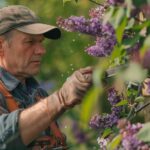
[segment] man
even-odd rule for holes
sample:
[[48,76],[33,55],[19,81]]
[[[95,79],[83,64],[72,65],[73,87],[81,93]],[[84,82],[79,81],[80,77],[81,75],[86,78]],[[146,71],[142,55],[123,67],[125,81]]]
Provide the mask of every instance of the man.
[[[53,149],[56,147],[60,146],[60,149],[65,149],[64,138],[56,125],[55,121],[59,115],[63,113],[66,110],[80,103],[85,93],[91,85],[92,75],[92,68],[90,67],[84,68],[74,72],[67,80],[60,89],[48,97],[47,93],[43,89],[38,88],[38,84],[33,77],[35,75],[39,72],[42,57],[46,52],[42,44],[45,37],[51,39],[57,39],[61,36],[60,30],[56,27],[49,25],[44,24],[40,22],[37,16],[29,9],[23,6],[19,5],[14,5],[6,7],[0,9],[0,149],[22,150],[25,149],[44,149],[48,148]],[[45,140],[42,141],[46,143],[38,144],[43,140],[39,140],[43,138],[43,139],[49,139],[47,144]]]

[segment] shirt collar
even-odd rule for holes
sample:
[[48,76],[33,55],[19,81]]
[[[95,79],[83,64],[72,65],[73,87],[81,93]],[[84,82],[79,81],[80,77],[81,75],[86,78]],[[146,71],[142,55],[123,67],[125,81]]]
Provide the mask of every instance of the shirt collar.
[[[0,67],[0,79],[8,90],[8,91],[12,91],[13,90],[20,84],[21,84],[20,80],[19,80],[11,74],[4,69],[5,68]],[[38,83],[37,82],[34,78],[30,77],[32,78],[28,78],[26,84],[31,84],[33,88],[34,87],[37,87]]]

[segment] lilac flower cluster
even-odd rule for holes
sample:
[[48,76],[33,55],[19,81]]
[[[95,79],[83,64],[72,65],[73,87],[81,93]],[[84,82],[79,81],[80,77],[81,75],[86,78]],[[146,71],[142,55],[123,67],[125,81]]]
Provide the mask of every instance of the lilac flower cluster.
[[116,107],[118,106],[115,106],[117,103],[121,101],[122,97],[123,96],[118,95],[117,91],[113,88],[110,88],[108,92],[108,100],[110,103],[112,107],[111,109],[112,113],[110,114],[99,115],[97,114],[92,117],[90,121],[90,126],[95,129],[100,129],[101,131],[105,128],[111,127],[116,124],[117,124],[118,120],[120,117],[120,113],[122,110],[122,106]]
[[79,32],[92,35],[95,36],[101,36],[102,34],[102,30],[101,32],[102,25],[99,20],[98,18],[85,19],[85,17],[81,16],[79,17],[75,16],[71,16],[67,19],[64,19],[61,17],[58,18],[57,21],[58,26],[64,29],[65,30],[73,32]]
[[89,12],[89,16],[93,18],[97,18],[101,19],[103,17],[106,10],[108,6],[106,5],[101,5],[95,8],[90,9]]
[[106,147],[109,141],[110,141],[109,138],[100,138],[100,136],[97,140],[98,143],[100,147],[100,149],[106,150]]
[[[124,127],[120,129],[120,134],[122,137],[121,143],[120,143],[116,149],[117,150],[123,149],[124,150],[149,150],[150,148],[150,146],[141,141],[137,139],[136,135],[138,131],[142,128],[142,124],[139,123],[135,124],[131,124],[129,121]],[[100,149],[104,150],[108,149],[106,147],[107,145],[110,141],[109,137],[105,138],[98,138],[97,140],[100,147]]]
[[108,92],[108,100],[112,107],[111,110],[113,115],[119,116],[120,112],[122,111],[122,107],[120,107],[114,106],[119,102],[120,102],[123,97],[123,96],[117,94],[117,92],[114,88],[110,88]]
[[106,8],[105,6],[100,6],[90,10],[89,15],[92,18],[88,19],[84,18],[86,17],[80,16],[81,17],[73,16],[68,17],[70,18],[64,19],[61,17],[58,18],[57,21],[58,26],[62,28],[67,31],[74,32],[78,32],[91,35],[97,38],[96,39],[95,45],[88,47],[85,51],[90,55],[97,57],[102,57],[110,55],[116,43],[116,39],[115,32],[114,28],[108,23],[104,25],[102,23],[99,18],[103,15]]
[[97,114],[92,117],[90,121],[90,127],[95,128],[93,129],[98,129],[103,130],[105,128],[111,127],[115,124],[116,124],[119,118],[118,116],[113,113],[112,114],[108,114],[100,115]]
[[103,33],[101,37],[98,37],[97,35],[96,40],[96,44],[87,48],[85,51],[90,55],[97,57],[101,57],[110,55],[113,49],[115,44],[116,44],[116,41],[115,32],[113,28],[110,24],[105,24],[107,25],[103,25],[102,28],[102,33]]
[[120,130],[120,133],[122,136],[121,148],[122,146],[124,150],[138,150],[136,149],[142,150],[146,150],[150,149],[150,147],[148,145],[141,141],[136,138],[136,133],[142,128],[142,124],[138,123],[136,124],[132,124],[129,122],[128,121],[128,125],[124,128]]

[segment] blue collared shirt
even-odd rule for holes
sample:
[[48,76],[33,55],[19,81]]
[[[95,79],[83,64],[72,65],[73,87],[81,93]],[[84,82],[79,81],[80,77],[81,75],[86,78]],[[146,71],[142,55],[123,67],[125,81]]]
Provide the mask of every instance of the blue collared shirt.
[[18,79],[13,76],[8,72],[2,68],[0,66],[0,79],[3,83],[7,89],[13,96],[15,100],[19,102],[20,106],[20,109],[17,109],[17,110],[10,113],[8,112],[7,107],[5,102],[5,98],[0,91],[0,150],[27,150],[28,148],[23,144],[21,139],[20,136],[18,126],[18,116],[22,109],[26,108],[31,105],[35,103],[35,98],[37,95],[38,94],[39,96],[46,97],[48,96],[47,92],[38,87],[40,86],[39,85],[35,79],[31,77],[32,78],[27,78],[26,81],[25,85],[21,83]]

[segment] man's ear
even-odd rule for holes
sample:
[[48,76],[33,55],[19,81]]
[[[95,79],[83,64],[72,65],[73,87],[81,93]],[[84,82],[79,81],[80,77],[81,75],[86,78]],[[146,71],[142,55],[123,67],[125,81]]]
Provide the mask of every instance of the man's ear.
[[3,56],[4,54],[4,47],[3,49],[4,41],[4,40],[1,36],[0,39],[0,56]]

